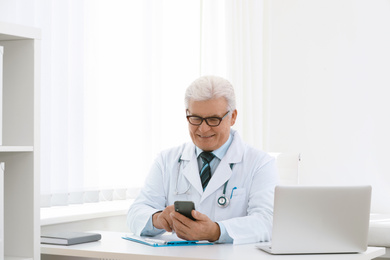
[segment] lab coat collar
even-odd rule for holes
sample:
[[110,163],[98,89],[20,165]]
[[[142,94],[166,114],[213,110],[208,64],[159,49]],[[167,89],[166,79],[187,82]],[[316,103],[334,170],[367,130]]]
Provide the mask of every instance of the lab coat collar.
[[223,159],[226,159],[227,164],[234,164],[239,163],[242,161],[243,157],[245,144],[244,143],[237,131],[232,129],[231,131],[233,138],[233,140]]

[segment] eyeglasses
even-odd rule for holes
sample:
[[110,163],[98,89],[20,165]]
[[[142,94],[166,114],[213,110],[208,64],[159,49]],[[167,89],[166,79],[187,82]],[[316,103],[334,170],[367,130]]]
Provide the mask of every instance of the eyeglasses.
[[213,127],[219,126],[222,120],[228,115],[230,111],[229,111],[222,117],[210,117],[204,118],[197,116],[188,115],[187,118],[187,119],[190,124],[198,126],[202,124],[203,121],[205,121],[208,126]]

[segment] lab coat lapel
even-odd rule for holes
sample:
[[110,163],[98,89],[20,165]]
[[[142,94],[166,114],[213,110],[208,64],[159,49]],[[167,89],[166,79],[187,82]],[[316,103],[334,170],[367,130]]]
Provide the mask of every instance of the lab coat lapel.
[[225,161],[227,160],[222,159],[222,160],[215,171],[203,194],[201,200],[201,202],[221,187],[225,182],[229,180],[232,174],[232,171],[230,167],[228,162]]
[[199,169],[197,160],[195,152],[195,146],[191,143],[187,144],[184,150],[181,159],[186,162],[185,163],[185,167],[182,168],[182,173],[191,185],[201,194],[203,193],[203,189],[201,183],[199,175]]

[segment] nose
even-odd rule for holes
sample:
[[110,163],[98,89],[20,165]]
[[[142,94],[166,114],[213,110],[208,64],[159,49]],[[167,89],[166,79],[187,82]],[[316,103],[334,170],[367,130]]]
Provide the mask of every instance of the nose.
[[202,124],[198,126],[199,131],[204,132],[205,132],[209,131],[211,127],[208,125],[207,124],[205,120],[201,123]]

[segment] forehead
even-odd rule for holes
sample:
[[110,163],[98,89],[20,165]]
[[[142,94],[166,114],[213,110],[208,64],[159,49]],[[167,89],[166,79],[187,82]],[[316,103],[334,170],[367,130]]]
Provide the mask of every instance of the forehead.
[[198,101],[190,100],[189,103],[188,109],[191,114],[193,114],[205,116],[213,116],[217,115],[219,116],[227,112],[227,102],[225,98],[221,97],[219,98],[211,99],[203,101]]

